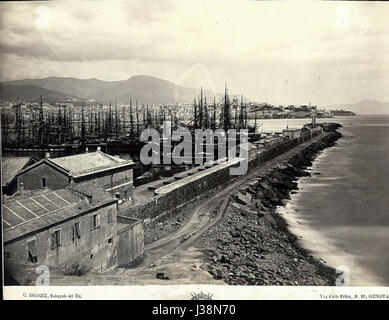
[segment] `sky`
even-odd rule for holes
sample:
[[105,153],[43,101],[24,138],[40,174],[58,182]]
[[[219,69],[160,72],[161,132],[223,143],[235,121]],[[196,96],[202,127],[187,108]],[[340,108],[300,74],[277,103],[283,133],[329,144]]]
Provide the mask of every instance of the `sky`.
[[228,1],[158,1],[105,1],[0,2],[0,81],[55,76],[62,76],[86,79],[93,78],[104,80],[124,80],[139,74],[153,75],[184,86],[199,87],[222,92],[227,82],[230,92],[242,93],[251,100],[285,105],[311,103],[320,106],[342,103],[354,103],[364,99],[372,99],[389,102],[389,2],[327,2],[317,1],[285,2],[232,0]]

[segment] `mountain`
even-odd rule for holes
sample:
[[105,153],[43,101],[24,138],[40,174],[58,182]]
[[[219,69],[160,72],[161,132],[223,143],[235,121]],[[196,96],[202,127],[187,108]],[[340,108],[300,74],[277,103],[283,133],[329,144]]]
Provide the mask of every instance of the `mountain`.
[[[61,93],[66,96],[76,97],[79,99],[93,99],[107,104],[109,101],[121,103],[129,103],[130,97],[134,103],[136,99],[139,104],[164,104],[185,103],[190,103],[200,95],[200,88],[190,88],[177,85],[169,81],[161,79],[156,77],[144,75],[138,76],[134,76],[126,80],[118,81],[103,81],[95,78],[89,79],[80,79],[64,77],[52,77],[41,79],[30,79],[10,81],[1,83],[1,87],[10,86],[14,87],[17,86],[41,88],[54,92]],[[213,102],[214,95],[218,101],[223,95],[215,92],[204,90],[204,96],[208,97],[208,103]],[[3,89],[5,97],[9,89]],[[43,91],[41,95],[45,96]]]
[[46,89],[41,87],[30,85],[8,85],[0,84],[0,98],[6,98],[10,100],[16,100],[17,98],[28,101],[35,102],[39,101],[40,94],[45,97],[45,102],[62,102],[67,101],[80,100],[80,98],[60,92]]
[[389,103],[387,102],[382,102],[374,100],[369,100],[365,99],[353,104],[340,104],[328,106],[327,109],[335,110],[336,109],[341,109],[351,111],[356,113],[360,115],[365,114],[371,114],[369,115],[376,114],[389,114]]

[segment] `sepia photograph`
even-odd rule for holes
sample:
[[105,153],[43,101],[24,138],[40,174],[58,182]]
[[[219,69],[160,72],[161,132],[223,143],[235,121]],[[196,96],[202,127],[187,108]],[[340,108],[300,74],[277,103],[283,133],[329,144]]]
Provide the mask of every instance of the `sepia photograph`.
[[[48,299],[167,299],[175,300],[262,299],[389,299],[389,6],[388,2],[330,1],[130,0],[124,1],[0,1],[1,214],[2,228],[3,294],[5,300]],[[172,312],[161,305],[152,311],[154,316]],[[234,315],[232,305],[222,312]],[[189,310],[201,316],[206,309]]]

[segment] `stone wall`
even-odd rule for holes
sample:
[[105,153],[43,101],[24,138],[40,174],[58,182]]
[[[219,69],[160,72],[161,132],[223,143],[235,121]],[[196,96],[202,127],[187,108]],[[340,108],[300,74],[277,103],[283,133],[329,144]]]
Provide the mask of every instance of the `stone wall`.
[[[121,227],[118,229],[117,238],[117,266],[123,266],[127,265],[134,260],[139,256],[143,254],[144,250],[144,232],[142,223],[140,220],[136,220],[129,218],[118,216],[118,222]],[[123,227],[121,226],[126,225]]]
[[[186,183],[177,188],[172,187],[170,192],[157,195],[144,203],[140,203],[120,212],[120,214],[128,217],[132,217],[143,220],[146,225],[162,220],[178,211],[184,205],[211,192],[216,188],[231,182],[232,180],[240,178],[237,176],[231,176],[229,170],[232,165],[220,165],[220,170],[215,170],[218,166],[208,169],[210,173],[206,175],[202,175],[197,179],[191,179]],[[320,132],[308,132],[295,139],[285,141],[280,138],[280,143],[276,144],[269,148],[253,151],[258,153],[249,157],[248,168],[248,173],[264,163],[277,156],[322,133]]]

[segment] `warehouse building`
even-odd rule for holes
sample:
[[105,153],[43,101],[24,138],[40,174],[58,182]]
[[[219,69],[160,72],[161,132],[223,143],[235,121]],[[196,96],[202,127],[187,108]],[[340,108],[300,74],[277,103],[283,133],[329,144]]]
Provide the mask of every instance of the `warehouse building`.
[[29,190],[36,190],[40,189],[55,190],[71,185],[89,182],[94,182],[108,192],[114,195],[122,201],[132,201],[133,177],[133,168],[135,164],[130,160],[126,160],[106,154],[99,150],[95,152],[63,157],[57,158],[51,158],[47,157],[30,165],[26,166],[15,174],[12,182],[8,183],[15,187],[7,193],[12,194]]
[[51,191],[41,190],[20,195],[3,203],[4,248],[5,266],[8,273],[21,284],[28,283],[26,277],[36,276],[35,269],[39,264],[47,266],[52,270],[61,270],[65,275],[84,268],[84,272],[95,271],[102,271],[128,263],[143,253],[143,227],[140,220],[118,217],[118,199],[105,190],[94,181],[67,187]]

